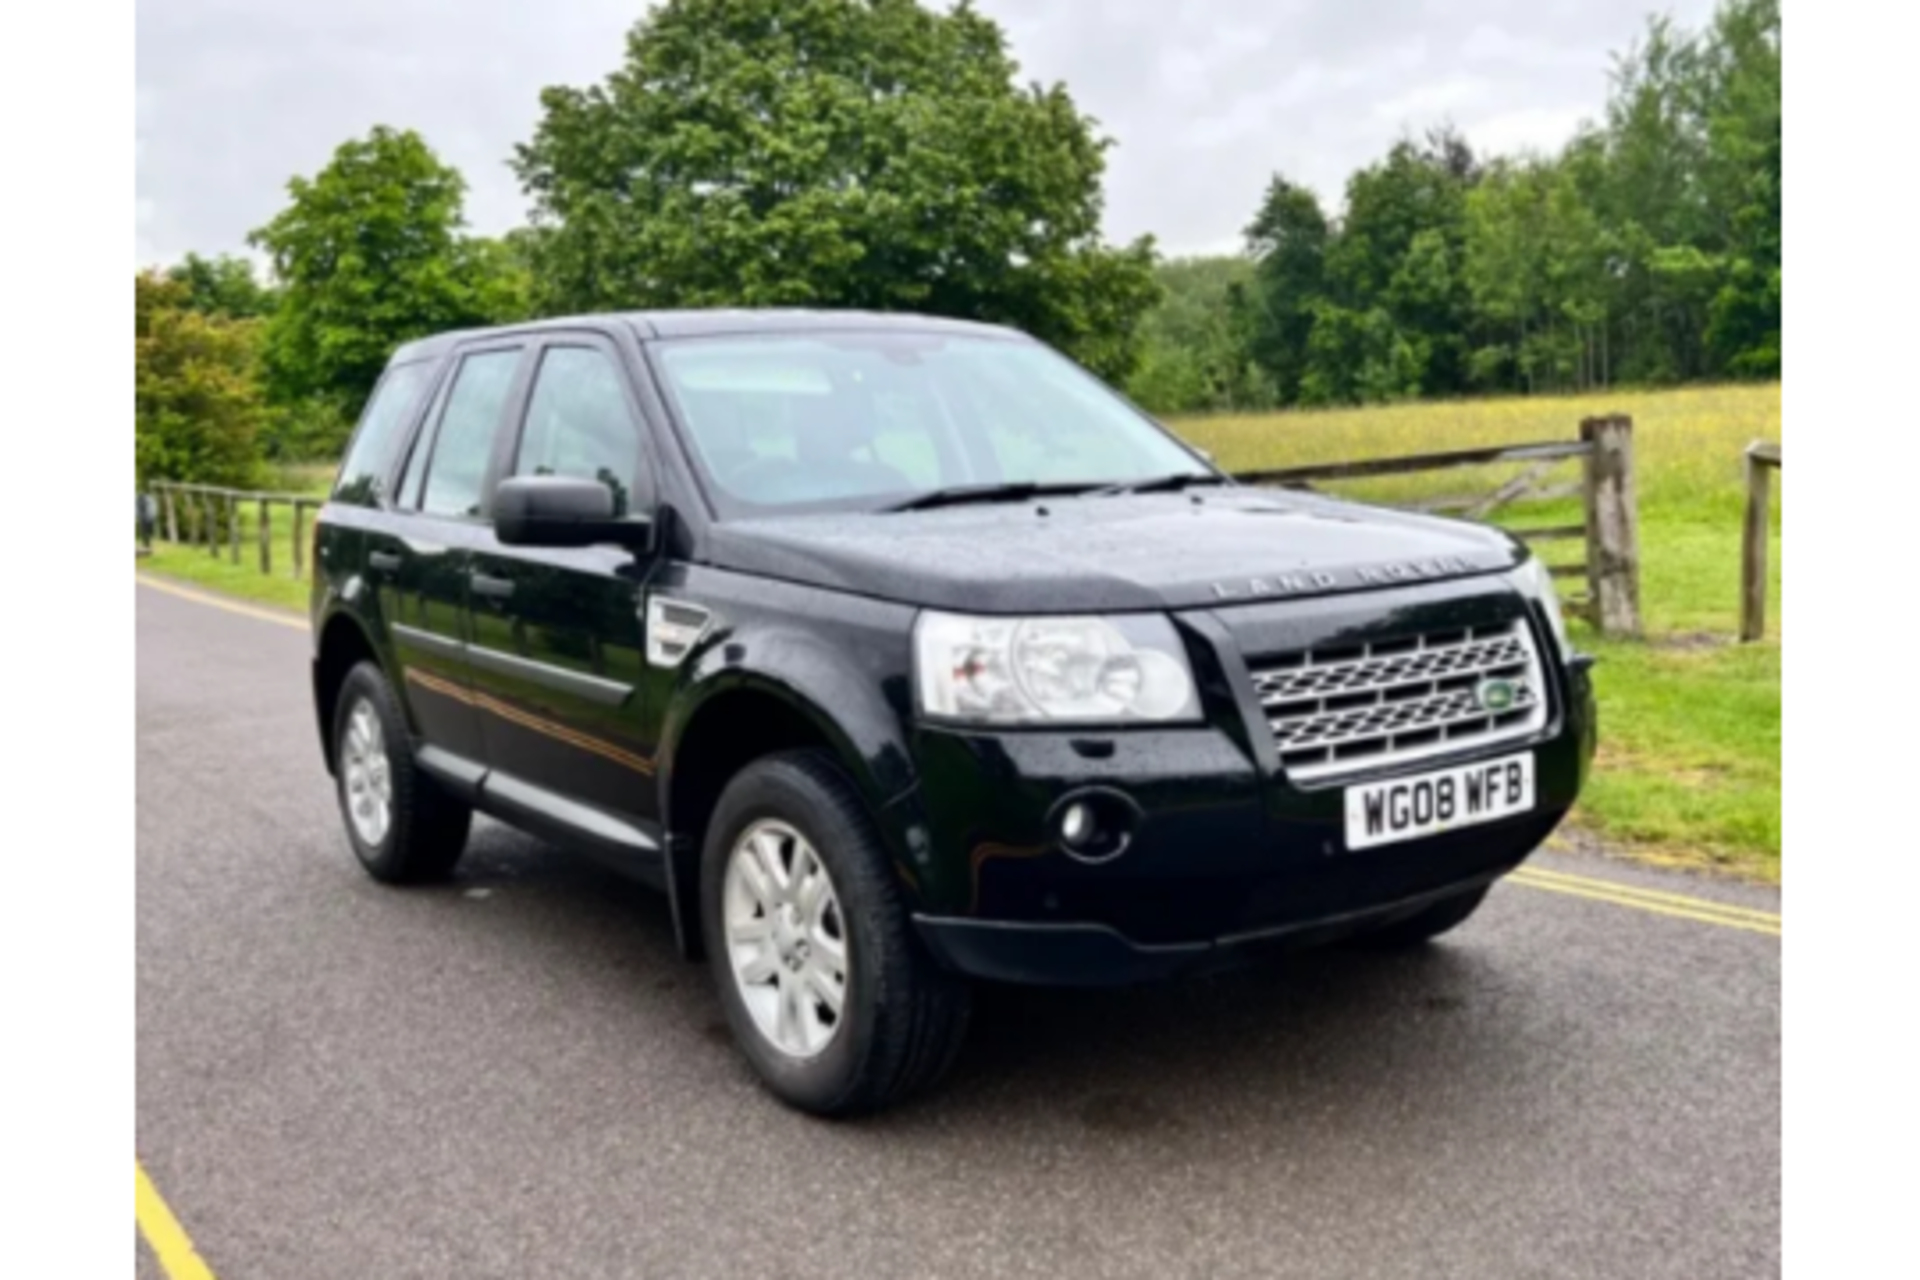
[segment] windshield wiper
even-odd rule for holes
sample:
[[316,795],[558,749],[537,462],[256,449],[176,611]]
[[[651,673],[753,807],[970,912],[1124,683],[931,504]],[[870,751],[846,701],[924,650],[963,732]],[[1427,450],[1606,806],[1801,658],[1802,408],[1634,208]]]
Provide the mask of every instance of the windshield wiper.
[[1034,496],[1082,493],[1097,486],[1084,483],[1052,483],[1022,481],[1016,482],[954,486],[932,490],[900,503],[881,509],[886,513],[910,512],[959,505],[1019,501]]
[[1212,473],[1190,473],[1177,473],[1106,486],[1095,489],[1090,496],[1106,496],[1180,491],[1190,487],[1204,485],[1217,486],[1230,484],[1227,479]]

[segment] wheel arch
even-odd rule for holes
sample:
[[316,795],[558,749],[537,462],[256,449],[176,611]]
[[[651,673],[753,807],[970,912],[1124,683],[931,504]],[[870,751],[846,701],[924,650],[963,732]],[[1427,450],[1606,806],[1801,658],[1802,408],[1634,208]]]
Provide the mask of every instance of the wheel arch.
[[[351,670],[362,661],[371,661],[385,670],[386,664],[365,625],[349,611],[337,610],[326,617],[319,630],[313,662],[313,683],[316,724],[327,769],[331,775],[336,769],[333,740],[334,713],[340,690]],[[400,701],[403,715],[409,711],[402,691],[396,686],[395,695]]]
[[662,727],[658,782],[668,854],[668,882],[681,949],[693,959],[705,953],[700,936],[699,865],[709,819],[728,782],[753,761],[784,750],[812,748],[828,753],[850,780],[893,857],[903,856],[904,840],[888,819],[889,806],[911,783],[910,767],[898,720],[877,689],[817,651],[795,669],[729,667],[696,673],[670,707]]

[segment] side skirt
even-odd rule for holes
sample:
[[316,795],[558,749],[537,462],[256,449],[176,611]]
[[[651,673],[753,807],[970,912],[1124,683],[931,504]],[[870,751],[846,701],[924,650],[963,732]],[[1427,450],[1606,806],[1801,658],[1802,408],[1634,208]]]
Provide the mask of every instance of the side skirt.
[[[415,757],[421,768],[461,799],[500,821],[569,851],[591,857],[620,874],[666,892],[670,886],[663,832],[657,824],[636,822],[578,802],[450,752],[425,744],[416,747]],[[683,926],[676,917],[676,932]]]

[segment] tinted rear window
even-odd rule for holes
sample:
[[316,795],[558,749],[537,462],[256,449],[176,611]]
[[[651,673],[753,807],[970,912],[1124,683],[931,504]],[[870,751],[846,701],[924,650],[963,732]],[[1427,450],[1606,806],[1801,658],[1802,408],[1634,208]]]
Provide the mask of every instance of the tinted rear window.
[[382,377],[366,406],[339,475],[333,495],[337,500],[369,505],[382,498],[397,448],[432,371],[432,361],[422,361],[391,367]]

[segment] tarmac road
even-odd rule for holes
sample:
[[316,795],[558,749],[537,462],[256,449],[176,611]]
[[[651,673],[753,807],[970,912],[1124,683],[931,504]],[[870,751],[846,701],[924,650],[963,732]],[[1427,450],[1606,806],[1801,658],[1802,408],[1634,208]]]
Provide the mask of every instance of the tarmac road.
[[706,969],[676,959],[664,900],[498,826],[483,824],[454,884],[404,892],[377,887],[352,863],[316,745],[303,625],[138,587],[137,1158],[155,1191],[141,1198],[140,1276],[355,1280],[413,1277],[921,1277],[925,1276],[1756,1277],[1780,1270],[1780,952],[1777,893],[1559,855],[1535,863],[1568,879],[1504,883],[1467,927],[1418,956],[1321,953],[1230,977],[1122,992],[989,991],[958,1069],[938,1094],[872,1121],[832,1126],[789,1113],[760,1092],[727,1041]]

